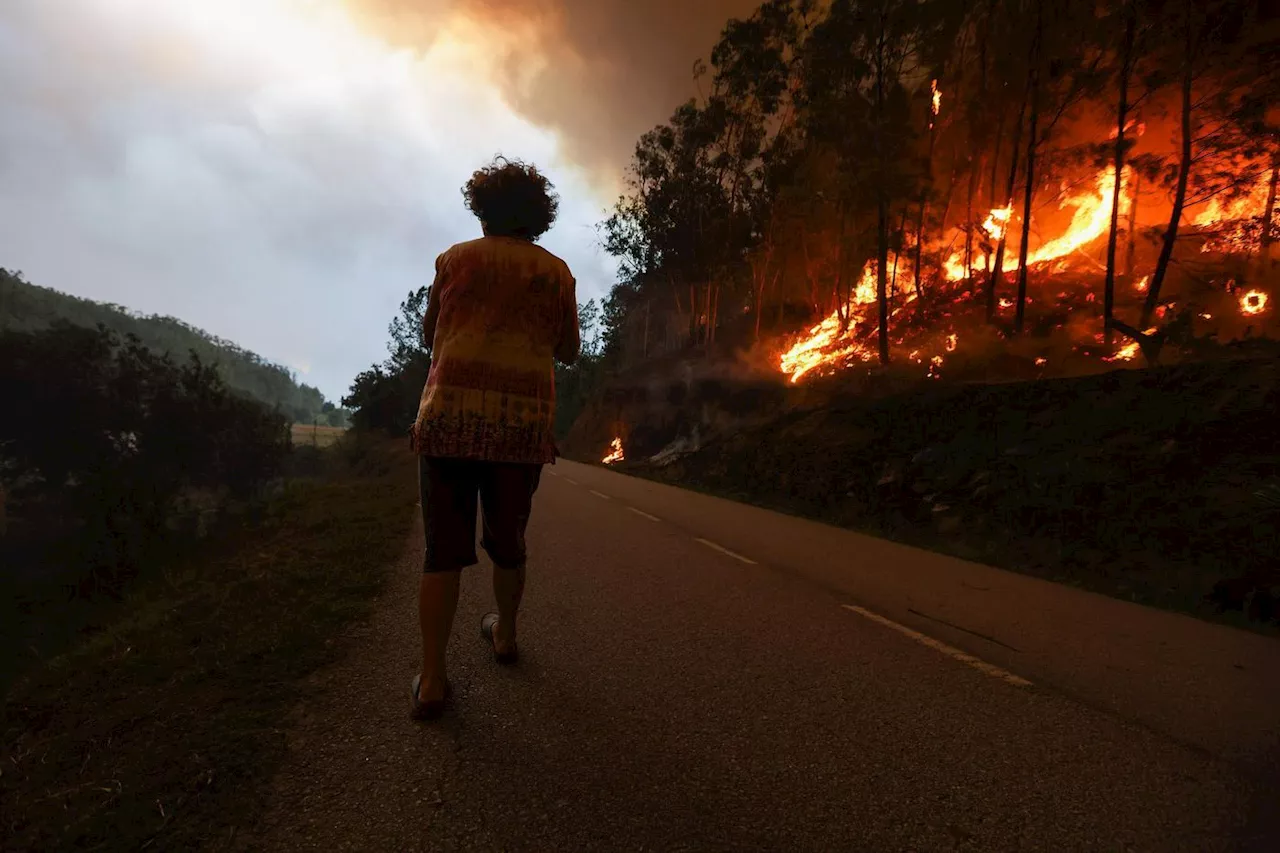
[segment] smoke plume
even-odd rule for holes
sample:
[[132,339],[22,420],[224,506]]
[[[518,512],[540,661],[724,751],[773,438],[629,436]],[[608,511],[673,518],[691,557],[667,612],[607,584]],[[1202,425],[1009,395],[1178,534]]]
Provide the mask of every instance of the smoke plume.
[[508,103],[527,119],[557,132],[568,156],[598,179],[616,183],[622,176],[640,135],[669,117],[674,107],[698,91],[692,75],[695,60],[707,57],[729,18],[747,16],[759,5],[756,0],[468,0],[349,0],[363,22],[385,39],[405,48],[428,47],[444,22],[461,15],[482,29],[492,46],[499,84]]

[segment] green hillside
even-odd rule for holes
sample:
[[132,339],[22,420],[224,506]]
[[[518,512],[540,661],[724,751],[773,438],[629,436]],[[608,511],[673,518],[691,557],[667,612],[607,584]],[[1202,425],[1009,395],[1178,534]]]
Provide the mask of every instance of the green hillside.
[[133,335],[153,351],[170,353],[176,360],[185,360],[192,351],[204,362],[215,365],[228,386],[280,410],[294,422],[311,423],[315,420],[336,426],[346,426],[346,413],[327,402],[317,388],[299,383],[290,370],[173,317],[138,315],[119,305],[101,303],[69,295],[24,281],[19,274],[0,268],[0,332],[40,330],[61,319],[79,326],[95,327],[100,324],[118,333]]

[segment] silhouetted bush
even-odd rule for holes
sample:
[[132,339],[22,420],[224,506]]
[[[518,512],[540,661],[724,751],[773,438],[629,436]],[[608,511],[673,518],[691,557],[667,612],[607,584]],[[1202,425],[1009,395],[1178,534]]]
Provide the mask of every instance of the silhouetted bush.
[[10,494],[10,514],[30,520],[30,527],[72,536],[78,553],[100,577],[116,581],[135,570],[145,553],[162,545],[184,512],[213,512],[232,501],[250,499],[280,473],[290,447],[287,416],[229,390],[215,369],[194,356],[184,365],[150,351],[134,336],[121,337],[100,325],[96,330],[60,322],[44,330],[0,335],[0,398],[6,401],[6,416],[0,419],[0,474]]

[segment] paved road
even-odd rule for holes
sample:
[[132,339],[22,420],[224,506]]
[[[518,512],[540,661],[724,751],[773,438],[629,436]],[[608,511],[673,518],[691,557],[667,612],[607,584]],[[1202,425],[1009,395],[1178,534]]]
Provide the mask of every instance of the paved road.
[[483,566],[466,575],[451,660],[456,702],[444,721],[424,726],[407,720],[407,685],[415,669],[414,586],[420,530],[372,619],[349,638],[350,655],[316,679],[317,696],[290,722],[290,751],[262,825],[236,836],[242,849],[321,850],[1277,850],[1280,642],[1139,607],[592,468],[560,463],[540,490],[530,537],[532,554],[518,670],[495,668],[476,634],[491,593]]

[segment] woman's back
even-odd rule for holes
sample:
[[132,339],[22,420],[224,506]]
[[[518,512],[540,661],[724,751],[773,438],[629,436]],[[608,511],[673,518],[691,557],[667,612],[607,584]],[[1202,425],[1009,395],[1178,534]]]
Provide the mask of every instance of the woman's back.
[[570,326],[576,332],[576,284],[565,262],[530,241],[514,237],[490,236],[455,245],[438,257],[431,301],[437,304],[431,370],[421,400],[415,430],[415,444],[422,455],[506,462],[546,463],[555,456],[551,432],[554,415],[554,357]]

